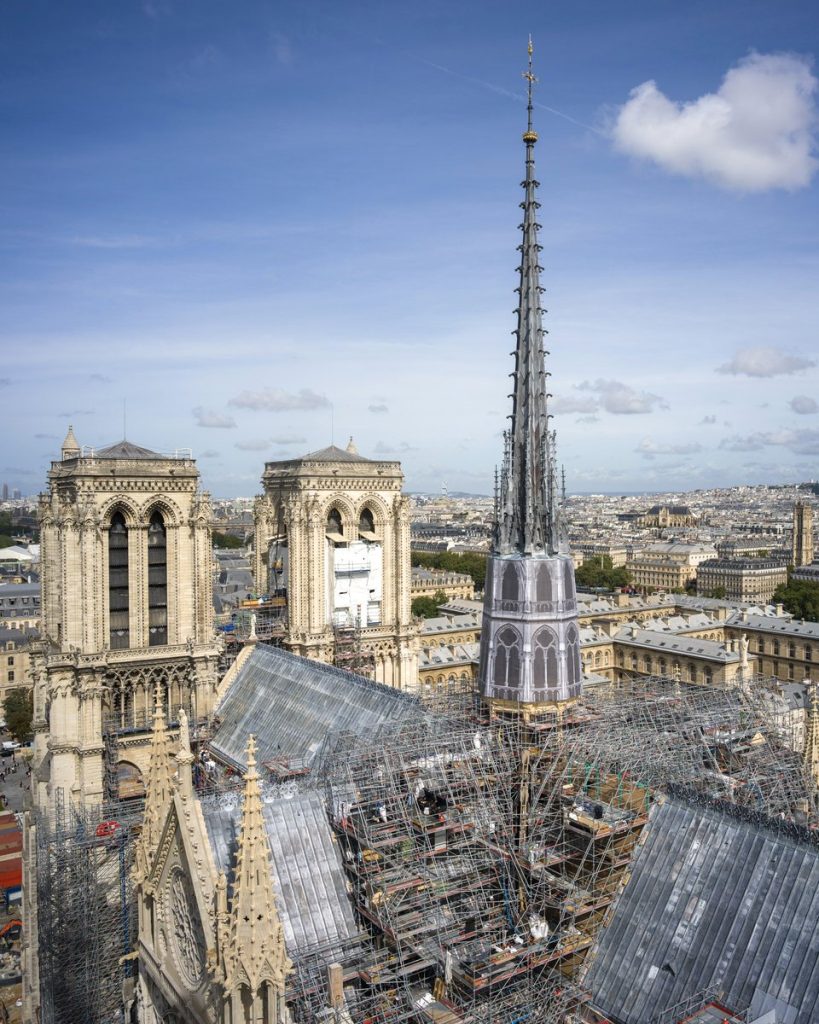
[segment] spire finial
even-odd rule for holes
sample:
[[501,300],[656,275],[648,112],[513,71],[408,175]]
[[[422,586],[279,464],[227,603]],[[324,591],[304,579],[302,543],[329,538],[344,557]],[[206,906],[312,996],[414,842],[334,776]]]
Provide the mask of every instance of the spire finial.
[[527,80],[528,94],[527,100],[528,122],[527,130],[523,135],[523,139],[527,144],[531,144],[537,141],[537,133],[533,129],[533,84],[539,81],[533,72],[533,44],[531,34],[528,39],[528,70],[522,73],[522,77]]
[[[254,737],[250,735],[246,751],[247,768],[234,876],[233,896],[224,958],[225,966],[225,986],[227,993],[242,986],[248,987],[251,1000],[259,999],[260,986],[267,985],[270,1005],[284,1006],[285,980],[293,968],[285,947],[283,926],[277,911],[269,859],[269,843],[265,826],[256,762],[257,745]],[[283,1019],[283,1014],[270,1013],[266,1020],[277,1021]]]

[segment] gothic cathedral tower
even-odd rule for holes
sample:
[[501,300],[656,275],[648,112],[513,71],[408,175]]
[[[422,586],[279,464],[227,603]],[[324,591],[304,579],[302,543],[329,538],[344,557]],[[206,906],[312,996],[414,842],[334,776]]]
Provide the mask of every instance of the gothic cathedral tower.
[[[333,662],[373,677],[379,683],[412,690],[417,684],[417,634],[410,613],[410,547],[408,499],[402,494],[403,476],[399,462],[369,460],[358,453],[351,441],[345,450],[332,446],[297,459],[266,463],[263,479],[264,494],[255,503],[255,578],[258,591],[284,596],[287,610],[286,645],[294,653],[320,661]],[[355,659],[347,663],[339,655],[353,643],[356,649]]]
[[213,633],[209,496],[199,490],[199,473],[189,452],[161,455],[125,441],[102,449],[81,449],[70,428],[59,461],[53,462],[48,475],[48,491],[40,497],[42,589],[42,638],[33,660],[34,690],[34,801],[42,809],[52,808],[60,790],[62,801],[97,802],[117,796],[122,776],[139,788],[148,758],[155,688],[159,686],[172,721],[183,707],[195,722],[210,712],[216,688],[219,649]]
[[553,433],[549,428],[547,380],[542,319],[537,212],[534,148],[538,138],[532,124],[532,50],[530,41],[528,78],[528,126],[523,138],[526,149],[521,253],[512,408],[509,429],[505,432],[503,465],[496,491],[495,526],[486,579],[480,661],[480,690],[491,712],[534,713],[562,708],[581,695],[581,666],[574,569],[561,521]]

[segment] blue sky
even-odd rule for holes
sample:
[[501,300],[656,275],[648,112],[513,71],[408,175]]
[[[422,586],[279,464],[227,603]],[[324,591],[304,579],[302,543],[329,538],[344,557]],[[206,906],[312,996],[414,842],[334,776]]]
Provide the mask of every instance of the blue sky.
[[256,2],[249,0],[6,1],[0,13],[3,143],[0,159],[0,315],[3,446],[0,480],[36,493],[70,421],[81,444],[101,445],[121,438],[124,401],[129,439],[158,450],[192,447],[207,486],[218,496],[256,494],[264,460],[293,456],[354,435],[362,454],[402,460],[409,489],[488,492],[506,414],[523,155],[526,34],[535,37],[544,276],[559,449],[570,491],[668,489],[814,478],[819,450],[819,244],[815,130],[819,12],[811,2],[631,0],[627,2]]

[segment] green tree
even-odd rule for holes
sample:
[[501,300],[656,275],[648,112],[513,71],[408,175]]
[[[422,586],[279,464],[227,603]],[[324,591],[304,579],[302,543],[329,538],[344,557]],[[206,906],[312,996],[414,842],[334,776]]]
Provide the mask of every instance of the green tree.
[[612,590],[628,586],[632,579],[630,573],[623,567],[614,567],[611,557],[606,555],[597,555],[590,558],[581,565],[576,571],[576,584],[579,589],[605,589]]
[[443,604],[447,603],[448,599],[445,593],[439,589],[432,598],[424,596],[416,598],[412,601],[411,610],[414,616],[425,618],[432,618],[438,615],[439,609]]
[[727,596],[727,591],[724,585],[718,585],[712,589],[708,595],[710,598],[717,599],[725,599]]
[[802,580],[794,580],[790,575],[787,584],[780,585],[775,592],[772,599],[774,603],[782,603],[785,609],[797,618],[805,619],[811,621],[819,621],[819,583]]
[[30,736],[33,712],[33,690],[28,688],[15,688],[7,692],[3,702],[4,714],[8,730],[16,740],[21,741]]
[[225,549],[235,549],[242,548],[246,545],[244,539],[233,535],[219,532],[212,532],[212,543],[214,547]]

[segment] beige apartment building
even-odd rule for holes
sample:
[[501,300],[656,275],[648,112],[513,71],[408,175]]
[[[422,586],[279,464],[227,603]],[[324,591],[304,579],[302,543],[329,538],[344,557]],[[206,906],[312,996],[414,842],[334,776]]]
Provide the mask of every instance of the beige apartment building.
[[697,592],[705,596],[724,590],[724,597],[729,600],[769,603],[779,585],[787,583],[787,567],[781,562],[769,559],[712,559],[702,563],[697,572]]
[[470,575],[446,570],[432,569],[414,566],[411,571],[411,587],[410,594],[411,600],[421,597],[435,597],[440,591],[449,599],[464,599],[468,600],[474,598],[474,583]]

